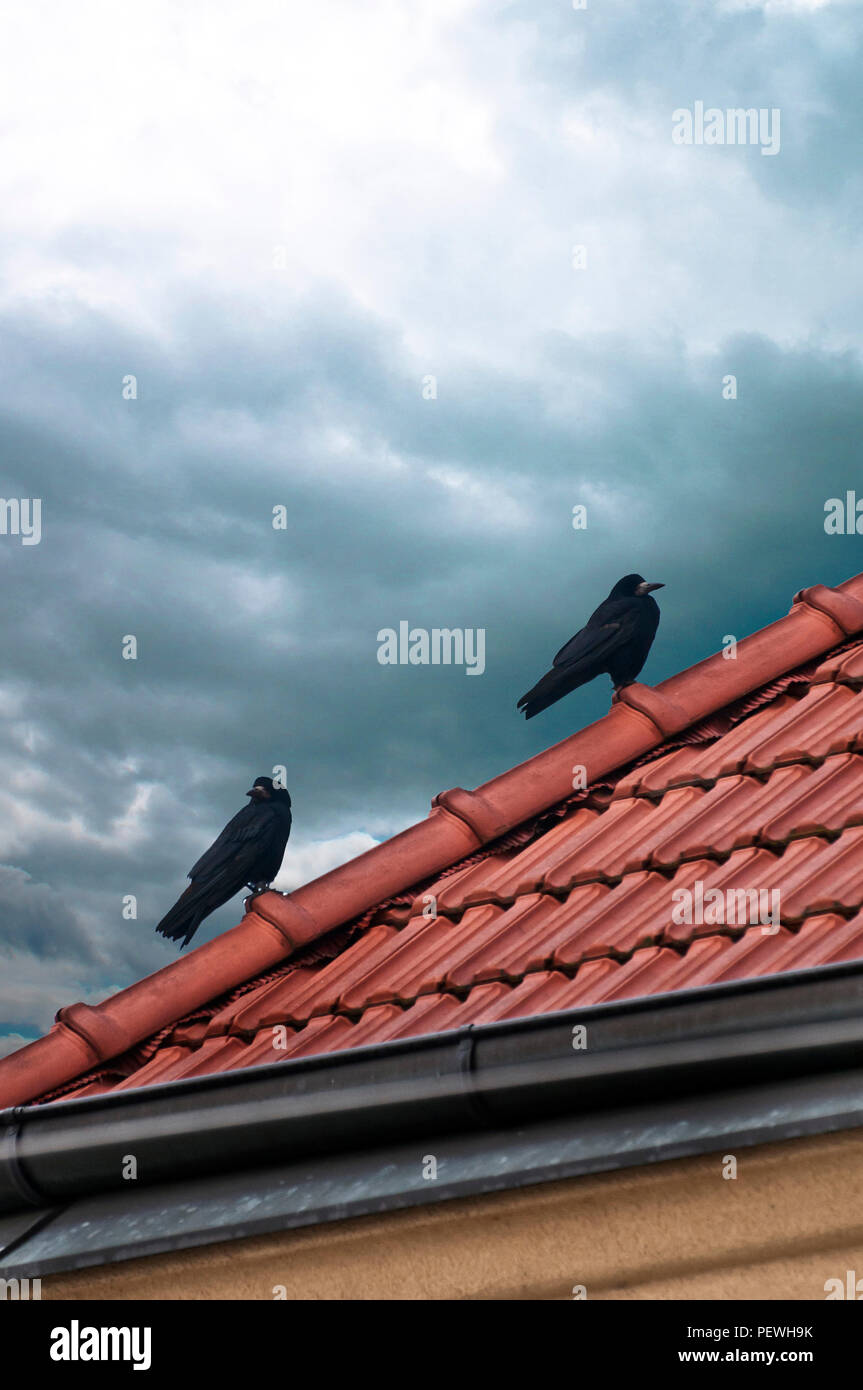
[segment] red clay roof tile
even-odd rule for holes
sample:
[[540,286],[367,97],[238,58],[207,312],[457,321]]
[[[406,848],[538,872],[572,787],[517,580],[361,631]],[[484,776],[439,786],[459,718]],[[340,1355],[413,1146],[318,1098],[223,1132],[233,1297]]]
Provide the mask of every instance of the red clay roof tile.
[[782,856],[781,883],[783,920],[793,923],[804,916],[824,912],[858,909],[863,903],[863,825],[845,830],[837,840],[830,843],[818,838],[804,838],[793,841]]
[[[785,788],[791,795],[777,797],[772,808],[773,813],[761,828],[760,835],[765,840],[783,843],[795,837],[838,833],[845,828],[863,822],[863,759],[855,754],[832,755],[813,771],[807,771],[798,779],[786,781]],[[777,771],[770,779],[771,783],[781,775]],[[786,775],[796,768],[783,769]]]
[[274,980],[269,981],[232,1004],[226,1005],[212,1016],[205,1028],[208,1036],[230,1032],[243,1033],[257,1032],[260,1028],[279,1023],[305,1021],[309,1015],[300,1002],[317,992],[322,970],[305,967],[290,972]]
[[502,909],[488,905],[469,909],[457,924],[444,917],[429,919],[422,917],[412,919],[388,952],[375,962],[375,968],[354,978],[351,988],[343,993],[341,1003],[344,1009],[361,1009],[371,1003],[386,999],[413,1000],[418,994],[432,991],[442,984],[449,963],[460,941],[469,940],[488,923],[502,915]]
[[663,875],[638,871],[626,876],[615,889],[608,889],[589,906],[581,907],[577,895],[585,893],[586,889],[575,889],[559,908],[555,919],[549,923],[549,942],[553,964],[563,966],[573,966],[590,957],[603,955],[623,957],[661,935],[671,911],[671,885]]
[[863,647],[855,646],[849,651],[842,650],[830,656],[818,666],[812,678],[813,685],[826,681],[848,684],[859,687],[863,684]]
[[563,907],[557,900],[546,895],[532,894],[521,898],[477,938],[466,943],[446,970],[446,984],[454,988],[465,988],[478,981],[497,978],[518,981],[527,973],[540,970],[550,961],[554,947],[556,923],[559,927],[562,910],[570,931],[574,913],[584,909],[596,898],[604,898],[609,890],[602,885],[593,884],[576,889]]
[[340,1002],[343,994],[356,979],[365,978],[376,965],[387,959],[390,949],[401,939],[398,931],[392,926],[374,926],[334,960],[325,964],[302,982],[291,987],[286,980],[285,993],[290,995],[288,1010],[291,1021],[299,1022],[317,1015],[331,1012]]
[[570,845],[577,836],[586,831],[597,822],[599,813],[595,809],[580,808],[528,845],[500,867],[485,877],[485,882],[476,879],[464,896],[464,904],[469,905],[489,901],[507,905],[524,895],[537,891],[542,883],[546,865],[558,852],[560,848]]
[[268,1028],[259,1033],[253,1042],[245,1064],[258,1064],[339,1049],[341,1039],[350,1035],[353,1026],[346,1017],[327,1014],[311,1018],[307,1026],[290,1037],[284,1047],[275,1045],[273,1029]]
[[790,695],[783,695],[763,709],[757,711],[706,748],[700,745],[690,745],[644,766],[638,785],[638,794],[656,796],[673,786],[690,784],[711,785],[717,778],[741,772],[752,748],[757,746],[763,736],[763,731],[774,726],[776,722],[795,708],[799,701]]
[[852,748],[863,727],[863,694],[855,693],[846,686],[821,685],[814,688],[790,710],[784,711],[762,730],[762,737],[749,753],[743,765],[743,771],[765,772],[782,763],[819,761],[830,754]]
[[439,879],[415,896],[409,910],[410,916],[442,914],[453,915],[462,911],[465,905],[469,905],[471,889],[474,883],[485,883],[497,864],[504,868],[510,861],[510,855],[494,855],[470,864],[464,869]]

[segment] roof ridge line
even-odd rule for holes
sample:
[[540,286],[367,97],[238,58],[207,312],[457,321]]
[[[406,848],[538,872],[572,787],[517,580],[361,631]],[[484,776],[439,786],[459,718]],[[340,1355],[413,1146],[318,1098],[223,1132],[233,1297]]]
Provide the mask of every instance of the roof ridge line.
[[97,1005],[74,1004],[60,1009],[50,1033],[0,1060],[0,1108],[22,1105],[117,1056],[198,1007],[285,960],[298,949],[358,917],[382,901],[439,872],[572,795],[574,768],[584,768],[587,785],[638,759],[662,742],[863,630],[863,572],[832,588],[818,584],[796,593],[788,614],[738,642],[734,661],[718,652],[651,688],[638,682],[626,687],[607,715],[470,792],[459,787],[435,797],[428,817],[285,897],[270,892],[258,896],[240,924]]

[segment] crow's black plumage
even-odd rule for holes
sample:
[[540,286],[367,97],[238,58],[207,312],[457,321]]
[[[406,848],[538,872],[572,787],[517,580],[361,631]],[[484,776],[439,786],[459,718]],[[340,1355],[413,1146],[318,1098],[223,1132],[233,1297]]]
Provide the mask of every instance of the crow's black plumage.
[[605,601],[592,614],[587,623],[554,657],[552,669],[517,703],[528,719],[545,709],[568,693],[602,673],[610,674],[616,692],[633,681],[642,669],[658,627],[660,611],[649,591],[663,587],[661,583],[647,583],[639,574],[629,574],[616,584]]
[[226,826],[215,841],[189,872],[190,885],[158,925],[155,930],[171,940],[182,940],[181,948],[190,941],[201,921],[246,886],[259,891],[268,885],[279,871],[291,828],[291,800],[287,790],[275,786],[270,777],[258,777],[247,794],[252,799]]

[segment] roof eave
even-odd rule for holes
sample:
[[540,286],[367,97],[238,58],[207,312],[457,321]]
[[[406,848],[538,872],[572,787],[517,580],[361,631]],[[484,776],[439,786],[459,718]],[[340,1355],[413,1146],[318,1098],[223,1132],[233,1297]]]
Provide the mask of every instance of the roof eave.
[[530,1117],[577,1114],[685,1094],[697,1095],[858,1065],[863,1043],[863,962],[858,961],[493,1023],[128,1090],[0,1112],[0,1212],[54,1204],[88,1193],[122,1189],[126,1184],[117,1154],[134,1152],[143,1184],[257,1165],[384,1142],[392,1138],[521,1123]]
[[[467,1195],[844,1129],[863,1125],[863,962],[851,963],[501,1023],[153,1087],[0,1114],[0,1274],[44,1273]],[[417,1153],[436,1153],[444,1165],[435,1184],[419,1179]],[[138,1178],[131,1191],[117,1156],[131,1150],[138,1159]],[[586,1047],[573,1047],[573,1028],[586,1028]]]

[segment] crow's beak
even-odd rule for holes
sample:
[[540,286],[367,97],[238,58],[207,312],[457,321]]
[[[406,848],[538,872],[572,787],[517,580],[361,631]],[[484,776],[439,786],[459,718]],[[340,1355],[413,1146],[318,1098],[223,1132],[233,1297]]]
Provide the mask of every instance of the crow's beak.
[[245,793],[245,795],[249,796],[253,796],[261,789],[257,788],[252,788]]
[[666,586],[661,582],[653,582],[651,583],[646,583],[640,586],[639,587],[639,591],[645,594]]

